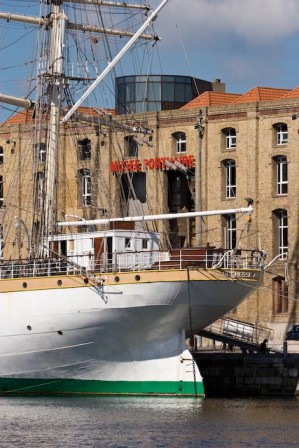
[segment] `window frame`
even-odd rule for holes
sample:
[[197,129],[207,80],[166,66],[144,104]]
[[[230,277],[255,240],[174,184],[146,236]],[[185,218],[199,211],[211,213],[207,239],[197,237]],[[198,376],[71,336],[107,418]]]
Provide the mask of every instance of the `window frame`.
[[42,171],[40,171],[36,173],[36,196],[37,206],[39,209],[43,208],[44,202],[44,198],[45,178],[45,173]]
[[275,315],[280,314],[287,314],[289,308],[288,285],[284,277],[279,277],[272,278],[273,300],[273,311]]
[[187,140],[186,133],[182,131],[178,131],[174,133],[173,132],[172,137],[174,141],[175,147],[174,149],[176,153],[185,153],[187,150]]
[[236,140],[237,134],[236,129],[232,127],[227,128],[223,129],[224,139],[224,144],[225,150],[232,150],[236,149],[237,143],[237,138]]
[[236,218],[236,214],[232,213],[233,214],[227,214],[223,215],[224,221],[224,241],[225,249],[227,249],[232,250],[236,248],[237,242],[237,233]]
[[279,196],[283,196],[288,194],[288,161],[286,156],[275,156],[274,160],[276,164],[276,194]]
[[279,146],[283,146],[288,144],[288,125],[285,123],[276,123],[274,126],[276,133],[276,145]]
[[273,231],[274,241],[274,250],[277,251],[280,260],[283,260],[286,256],[288,252],[288,241],[289,237],[288,232],[289,234],[288,223],[288,214],[287,210],[283,209],[277,209],[273,211],[274,227]]
[[2,175],[0,175],[0,208],[3,208],[4,204],[4,176]]
[[35,156],[38,163],[45,163],[46,161],[46,157],[47,151],[46,144],[45,142],[42,142],[34,144]]
[[80,192],[81,202],[82,206],[91,206],[92,202],[92,186],[91,171],[88,169],[84,168],[79,170],[80,186]]
[[227,159],[222,161],[222,165],[224,169],[224,173],[225,177],[224,176],[225,190],[225,199],[231,199],[236,198],[236,163],[234,159]]
[[124,154],[126,158],[137,158],[138,156],[138,150],[139,152],[138,144],[133,135],[128,135],[124,137]]
[[91,160],[92,150],[92,143],[90,139],[86,138],[82,139],[77,141],[79,156],[79,160],[83,161],[86,160]]

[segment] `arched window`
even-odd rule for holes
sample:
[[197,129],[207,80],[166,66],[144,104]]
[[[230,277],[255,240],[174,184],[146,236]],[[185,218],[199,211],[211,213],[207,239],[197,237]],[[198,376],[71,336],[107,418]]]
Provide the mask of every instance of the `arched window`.
[[236,165],[235,160],[231,159],[227,159],[222,162],[222,163],[224,170],[224,178],[225,194],[225,198],[235,198],[236,196]]
[[184,152],[186,152],[186,134],[183,132],[179,131],[172,134],[173,139],[174,143],[175,152],[179,153]]
[[90,170],[86,169],[80,169],[78,173],[79,187],[79,196],[81,199],[81,203],[84,207],[85,206],[91,205],[91,175]]
[[283,123],[277,123],[273,125],[275,131],[276,137],[275,141],[276,140],[275,144],[280,145],[284,145],[288,143],[288,128],[287,124]]
[[287,157],[285,156],[276,156],[272,158],[275,165],[275,186],[276,194],[279,195],[286,195],[288,192],[288,164]]
[[288,214],[286,210],[282,209],[278,209],[273,212],[274,236],[274,250],[279,254],[281,259],[285,258],[287,254],[288,250]]
[[234,128],[226,128],[222,130],[222,132],[224,136],[224,148],[227,150],[235,149],[236,147],[236,129]]

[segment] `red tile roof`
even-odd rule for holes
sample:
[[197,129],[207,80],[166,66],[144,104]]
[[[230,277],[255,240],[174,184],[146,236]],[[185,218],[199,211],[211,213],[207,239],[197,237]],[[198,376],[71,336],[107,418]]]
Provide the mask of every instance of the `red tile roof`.
[[286,96],[285,95],[291,91],[290,89],[282,89],[266,87],[255,87],[244,94],[233,102],[235,104],[255,102],[264,101],[274,101],[280,99]]
[[283,97],[285,98],[299,98],[299,85],[298,87],[287,93],[288,94]]
[[207,91],[197,97],[193,100],[180,108],[185,110],[194,108],[211,106],[215,106],[229,104],[233,102],[242,95],[238,94],[230,93],[222,93]]

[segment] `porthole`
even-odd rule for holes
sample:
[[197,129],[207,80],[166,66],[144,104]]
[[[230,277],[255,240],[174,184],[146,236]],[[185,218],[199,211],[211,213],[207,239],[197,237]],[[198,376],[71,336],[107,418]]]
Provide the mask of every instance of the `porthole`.
[[59,335],[63,335],[63,333],[60,329],[58,332]]
[[58,286],[61,286],[62,284],[62,280],[58,280],[57,282]]
[[26,286],[28,286],[26,282],[23,282],[23,285],[22,285],[24,289],[28,287]]
[[135,278],[136,281],[140,281],[141,278],[140,275],[136,275]]
[[29,324],[27,327],[27,330],[31,331],[32,329],[32,328]]
[[117,275],[114,279],[114,280],[117,284],[120,280],[120,279]]

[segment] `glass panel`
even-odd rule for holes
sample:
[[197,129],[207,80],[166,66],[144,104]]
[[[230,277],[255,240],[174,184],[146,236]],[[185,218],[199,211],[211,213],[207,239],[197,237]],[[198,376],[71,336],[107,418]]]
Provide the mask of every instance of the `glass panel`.
[[161,99],[161,84],[159,83],[150,83],[148,86],[148,100],[151,101],[160,101]]
[[162,101],[174,102],[174,84],[172,83],[163,83],[162,86]]
[[185,85],[183,84],[176,84],[175,87],[175,101],[180,102],[184,102],[186,101],[185,90]]
[[144,83],[139,82],[137,83],[136,84],[136,101],[142,102],[146,99],[147,95],[146,94],[147,85],[144,81]]

